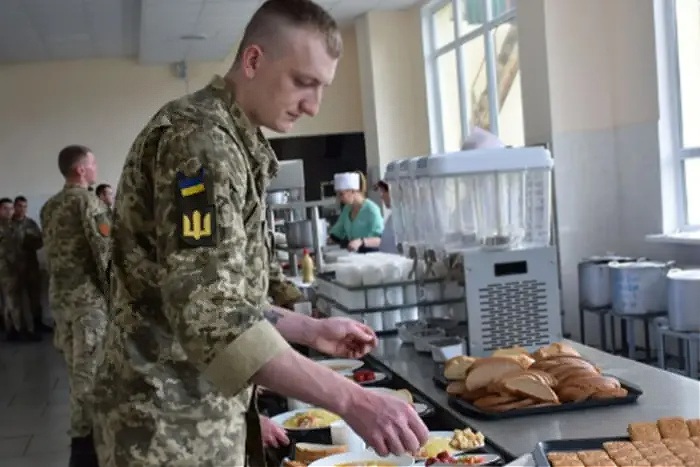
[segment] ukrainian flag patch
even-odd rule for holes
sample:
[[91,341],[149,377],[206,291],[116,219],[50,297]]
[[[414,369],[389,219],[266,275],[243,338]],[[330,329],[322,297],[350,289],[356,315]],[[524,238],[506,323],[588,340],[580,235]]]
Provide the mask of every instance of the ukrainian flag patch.
[[204,176],[205,178],[204,168],[201,168],[197,174],[197,175],[190,177],[186,176],[180,172],[177,175],[177,182],[180,193],[180,195],[184,198],[196,195],[205,192]]

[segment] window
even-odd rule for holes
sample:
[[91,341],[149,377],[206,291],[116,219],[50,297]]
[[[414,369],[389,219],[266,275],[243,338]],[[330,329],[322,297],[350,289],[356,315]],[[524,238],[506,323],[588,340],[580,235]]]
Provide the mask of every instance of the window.
[[518,45],[518,33],[515,18],[515,0],[435,0],[423,8],[423,31],[429,102],[432,151],[436,153],[458,151],[473,125],[496,133],[507,145],[520,146],[524,144],[524,131]]
[[679,218],[684,227],[700,227],[700,104],[700,54],[700,0],[667,0],[671,53],[671,82],[673,86],[671,93],[674,106],[675,122],[675,149],[679,188],[678,193]]

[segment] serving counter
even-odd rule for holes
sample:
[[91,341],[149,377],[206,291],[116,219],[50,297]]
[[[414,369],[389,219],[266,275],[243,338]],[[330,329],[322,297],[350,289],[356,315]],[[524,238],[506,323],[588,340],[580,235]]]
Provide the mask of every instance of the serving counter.
[[434,384],[435,364],[429,355],[419,354],[411,345],[403,345],[397,336],[380,337],[378,348],[366,357],[367,363],[379,370],[388,372],[398,384],[403,383],[424,399],[465,425],[482,432],[489,440],[515,457],[532,451],[538,442],[546,440],[625,436],[629,422],[653,421],[663,417],[676,416],[687,418],[700,418],[700,382],[631,360],[605,353],[585,345],[570,341],[565,341],[575,348],[583,357],[596,364],[603,372],[630,382],[640,387],[644,392],[636,404],[593,409],[583,411],[530,416],[497,421],[486,421],[468,417],[458,412],[449,405],[447,393]]

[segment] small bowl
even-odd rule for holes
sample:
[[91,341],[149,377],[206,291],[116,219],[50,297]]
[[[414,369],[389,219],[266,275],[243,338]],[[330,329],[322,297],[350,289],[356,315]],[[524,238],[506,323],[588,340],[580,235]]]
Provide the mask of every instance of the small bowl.
[[431,342],[431,351],[433,360],[437,363],[443,363],[451,358],[466,354],[466,346],[464,340],[456,337],[450,337]]
[[432,329],[430,330],[422,331],[415,334],[414,344],[416,351],[424,353],[431,353],[431,348],[432,342],[441,340],[445,338],[445,331],[441,329]]
[[412,344],[414,343],[414,333],[418,331],[422,330],[426,328],[425,324],[417,320],[407,321],[400,322],[396,324],[396,328],[398,331],[399,337],[403,343]]

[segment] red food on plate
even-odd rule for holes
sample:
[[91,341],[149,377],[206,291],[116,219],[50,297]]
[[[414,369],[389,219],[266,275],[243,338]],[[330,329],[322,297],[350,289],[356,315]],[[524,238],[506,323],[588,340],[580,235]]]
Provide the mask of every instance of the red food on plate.
[[368,370],[360,370],[353,373],[353,378],[357,383],[373,381],[376,379],[376,375],[374,371]]
[[471,456],[460,458],[455,458],[451,456],[448,452],[441,452],[435,457],[430,458],[426,460],[425,465],[430,466],[438,463],[442,464],[459,465],[474,465],[483,463],[484,458],[480,456]]

